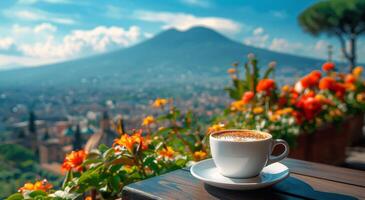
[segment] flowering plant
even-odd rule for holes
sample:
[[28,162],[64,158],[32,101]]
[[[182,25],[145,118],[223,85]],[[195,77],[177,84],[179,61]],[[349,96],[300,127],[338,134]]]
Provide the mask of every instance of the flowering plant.
[[52,190],[52,186],[45,180],[36,182],[35,184],[27,183],[15,194],[7,199],[74,199],[84,197],[85,193],[89,195],[88,199],[113,199],[118,198],[123,187],[128,184],[177,169],[184,167],[192,162],[201,160],[206,158],[208,154],[206,147],[204,136],[199,134],[201,127],[194,118],[195,116],[190,112],[182,113],[178,108],[174,106],[172,99],[159,99],[153,102],[152,107],[156,109],[157,115],[149,115],[143,119],[142,128],[138,130],[134,130],[130,133],[123,132],[121,127],[115,126],[116,131],[121,135],[114,140],[112,147],[108,147],[104,145],[100,145],[98,149],[94,149],[89,152],[82,150],[72,152],[67,155],[62,166],[62,170],[66,173],[64,182],[61,189],[57,190]]
[[232,81],[232,86],[226,89],[233,101],[222,116],[218,118],[216,123],[220,124],[219,129],[223,128],[236,128],[255,129],[267,131],[273,134],[274,138],[282,138],[288,141],[291,145],[295,144],[295,139],[298,134],[305,132],[312,132],[328,123],[342,120],[347,116],[365,110],[365,87],[364,82],[361,77],[362,67],[356,67],[351,73],[347,74],[341,73],[336,71],[335,64],[331,62],[324,63],[322,67],[322,72],[317,70],[311,72],[303,77],[293,85],[285,85],[279,88],[277,83],[270,77],[274,71],[276,63],[272,61],[261,77],[257,59],[251,53],[247,62],[243,64],[245,74],[240,73],[238,63],[234,63],[231,68],[226,71],[230,74]]

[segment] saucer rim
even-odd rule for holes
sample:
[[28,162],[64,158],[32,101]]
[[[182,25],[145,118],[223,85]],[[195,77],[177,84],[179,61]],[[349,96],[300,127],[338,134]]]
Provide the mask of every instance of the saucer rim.
[[[224,187],[229,186],[235,187],[239,186],[243,186],[252,187],[259,186],[260,188],[272,185],[285,179],[290,175],[290,169],[285,165],[279,162],[277,162],[273,163],[273,164],[277,163],[283,166],[287,169],[287,173],[279,178],[278,178],[273,181],[264,182],[248,183],[229,183],[216,181],[216,179],[208,179],[203,177],[199,175],[194,172],[194,168],[198,165],[205,162],[214,162],[212,158],[204,160],[203,160],[196,163],[190,168],[190,172],[193,176],[194,177],[210,185],[212,185],[218,187],[217,184],[224,185]],[[233,179],[235,178],[231,178],[229,179]],[[271,165],[266,166],[267,167]]]

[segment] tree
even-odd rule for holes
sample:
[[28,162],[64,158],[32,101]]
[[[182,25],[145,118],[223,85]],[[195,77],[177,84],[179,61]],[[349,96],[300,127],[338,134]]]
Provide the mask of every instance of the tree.
[[80,150],[82,147],[82,139],[81,135],[80,126],[81,125],[77,124],[76,129],[74,136],[73,145],[73,150]]
[[31,134],[35,134],[36,132],[36,117],[34,112],[32,111],[31,110],[29,114],[28,125],[28,129]]
[[351,71],[356,64],[356,43],[359,36],[365,33],[365,0],[325,0],[327,1],[322,1],[315,4],[303,11],[299,16],[299,23],[305,31],[315,36],[325,33],[331,36],[336,36],[340,41],[342,53],[349,62]]

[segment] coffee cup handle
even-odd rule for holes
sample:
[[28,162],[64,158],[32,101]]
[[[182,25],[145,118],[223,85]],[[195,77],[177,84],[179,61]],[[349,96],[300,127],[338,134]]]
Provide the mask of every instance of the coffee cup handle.
[[278,162],[283,159],[287,157],[289,153],[289,147],[288,143],[284,140],[280,139],[275,139],[277,140],[273,140],[273,146],[272,144],[271,154],[275,147],[276,146],[280,144],[284,146],[285,148],[284,152],[277,156],[274,156],[270,155],[268,160],[267,165],[269,165],[273,163]]

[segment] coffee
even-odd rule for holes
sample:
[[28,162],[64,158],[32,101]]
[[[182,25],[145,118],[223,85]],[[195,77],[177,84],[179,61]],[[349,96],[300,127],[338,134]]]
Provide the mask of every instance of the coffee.
[[262,140],[268,139],[270,136],[266,133],[261,132],[257,131],[248,130],[246,131],[230,131],[224,132],[217,134],[215,134],[212,136],[220,140],[236,142],[246,142]]
[[[264,167],[273,163],[278,162],[286,157],[289,152],[289,146],[284,140],[278,139],[274,140],[269,133],[253,130],[242,130],[233,129],[229,130],[223,130],[212,133],[209,138],[210,144],[210,148],[213,160],[219,172],[224,176],[234,178],[250,178],[259,175]],[[276,145],[283,145],[285,148],[283,153],[277,156],[271,156],[271,152]]]

